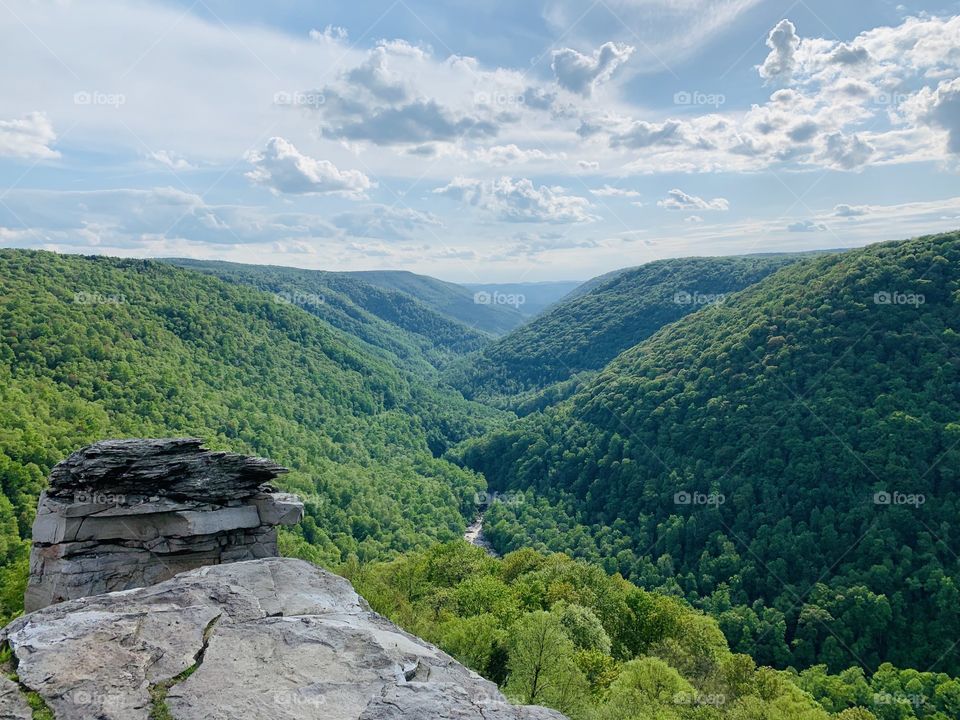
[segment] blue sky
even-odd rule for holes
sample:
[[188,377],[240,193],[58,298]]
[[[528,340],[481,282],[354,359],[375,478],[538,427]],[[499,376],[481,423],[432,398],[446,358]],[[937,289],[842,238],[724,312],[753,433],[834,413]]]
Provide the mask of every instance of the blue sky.
[[0,79],[0,245],[128,256],[188,256],[328,269],[405,269],[463,282],[578,279],[663,257],[846,247],[960,227],[960,3],[733,0],[542,0],[538,2],[300,2],[3,0],[0,4],[0,43],[5,60]]

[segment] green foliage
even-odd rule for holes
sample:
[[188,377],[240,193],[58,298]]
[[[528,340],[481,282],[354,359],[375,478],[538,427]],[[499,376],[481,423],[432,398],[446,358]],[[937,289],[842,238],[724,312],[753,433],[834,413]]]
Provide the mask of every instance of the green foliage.
[[457,355],[482,348],[490,341],[487,334],[444,313],[443,303],[436,297],[427,296],[438,304],[429,306],[414,294],[365,281],[364,277],[378,278],[364,273],[344,273],[308,270],[294,268],[179,259],[168,262],[187,268],[211,274],[228,281],[253,287],[275,295],[279,301],[296,305],[368,344],[372,352],[384,349],[414,370],[427,373],[432,365],[438,368]]
[[776,667],[826,664],[834,673],[854,664],[874,672],[882,662],[960,673],[960,655],[953,643],[960,634],[960,560],[956,554],[957,481],[960,456],[960,240],[956,232],[798,261],[720,303],[681,319],[620,356],[566,401],[458,448],[451,456],[485,475],[493,490],[522,491],[516,502],[494,504],[486,516],[486,535],[500,552],[526,546],[585,557],[644,586],[687,599],[715,616],[735,649]]
[[[945,719],[957,700],[956,682],[950,677],[884,666],[869,681],[859,668],[832,676],[821,666],[800,674],[757,666],[749,656],[730,652],[716,621],[679,600],[648,591],[590,565],[559,554],[544,556],[525,548],[495,560],[461,541],[405,555],[392,561],[341,567],[374,608],[502,686],[507,694],[519,702],[545,704],[561,710],[576,720],[628,720],[652,718],[672,720],[853,720],[888,719],[889,698],[909,687],[919,711],[895,717]],[[477,593],[477,588],[497,588],[497,593]]]
[[282,537],[285,551],[328,565],[343,562],[352,554],[366,561],[461,536],[484,479],[436,457],[443,449],[491,424],[497,413],[463,400],[458,394],[406,368],[396,357],[370,347],[296,306],[276,302],[273,295],[159,262],[59,256],[49,253],[1,250],[0,261],[0,621],[20,611],[28,551],[27,545],[37,497],[52,466],[81,446],[108,437],[191,435],[204,438],[211,447],[267,456],[291,468],[281,483],[302,495],[307,506],[304,523]]
[[565,299],[535,319],[469,358],[455,364],[448,373],[452,383],[466,395],[506,405],[524,414],[561,399],[573,389],[567,381],[578,373],[599,370],[620,353],[652,335],[662,327],[704,307],[701,301],[736,291],[756,282],[799,257],[787,255],[756,255],[724,258],[688,258],[658,261],[620,272],[590,288],[588,292]]

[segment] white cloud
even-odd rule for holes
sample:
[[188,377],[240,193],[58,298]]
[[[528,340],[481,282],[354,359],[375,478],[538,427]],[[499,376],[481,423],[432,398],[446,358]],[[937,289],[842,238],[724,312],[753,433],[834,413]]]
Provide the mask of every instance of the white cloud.
[[833,215],[839,217],[857,217],[865,215],[869,212],[869,207],[865,206],[855,206],[847,204],[838,204],[834,206]]
[[565,194],[564,188],[543,186],[537,187],[529,179],[504,177],[490,181],[458,177],[445,186],[434,190],[436,194],[444,195],[480,208],[500,220],[507,222],[564,223],[579,223],[597,219],[588,212],[590,204],[586,198]]
[[596,86],[610,78],[617,67],[626,62],[636,49],[629,45],[607,41],[590,55],[585,55],[571,48],[565,48],[553,52],[551,65],[558,83],[561,87],[588,98]]
[[51,159],[60,157],[60,153],[49,146],[56,141],[56,135],[50,122],[44,113],[38,112],[32,112],[19,119],[9,120],[0,120],[0,156],[16,157],[34,159]]
[[795,57],[800,44],[800,39],[797,34],[795,26],[789,19],[782,19],[769,33],[766,44],[770,48],[770,52],[758,69],[762,78],[772,80],[791,77],[796,63]]
[[150,152],[148,157],[163,166],[175,171],[183,171],[196,169],[196,167],[183,157],[175,153],[163,150]]
[[615,187],[608,184],[598,188],[592,189],[590,190],[591,194],[602,197],[628,197],[626,198],[640,197],[641,193],[637,191],[629,189]]
[[474,152],[474,157],[478,160],[489,165],[498,166],[513,165],[556,160],[561,160],[566,157],[565,153],[549,153],[535,148],[529,149],[521,149],[515,144],[511,144],[481,148]]
[[735,23],[742,14],[759,4],[762,0],[605,0],[592,6],[580,0],[547,0],[542,4],[544,16],[551,28],[558,34],[582,38],[584,43],[600,43],[616,37],[639,45],[637,52],[642,62],[636,63],[638,71],[657,72],[700,51],[713,39]]
[[952,80],[940,82],[936,89],[924,88],[915,98],[911,109],[918,117],[922,121],[936,127],[941,128],[947,132],[947,147],[950,152],[960,154],[960,77]]
[[822,232],[828,229],[826,225],[809,219],[797,221],[788,225],[786,229],[790,232]]
[[354,198],[362,198],[374,184],[364,173],[356,170],[340,170],[332,163],[326,160],[318,160],[302,154],[288,141],[279,137],[274,137],[267,141],[264,151],[252,153],[248,158],[254,169],[246,173],[246,177],[255,183],[268,187],[274,192],[292,194],[334,194]]
[[668,192],[668,198],[658,201],[657,205],[662,208],[669,210],[680,211],[725,211],[729,210],[729,203],[727,199],[720,197],[710,200],[706,200],[700,197],[690,195],[678,189],[674,189]]

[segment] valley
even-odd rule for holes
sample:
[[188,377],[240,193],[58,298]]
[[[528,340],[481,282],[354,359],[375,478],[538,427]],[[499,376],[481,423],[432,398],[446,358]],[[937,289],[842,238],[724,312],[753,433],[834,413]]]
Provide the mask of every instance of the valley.
[[[953,550],[960,414],[960,235],[948,234],[831,253],[661,260],[584,284],[511,331],[509,315],[482,303],[470,311],[440,293],[464,294],[423,279],[207,262],[120,260],[0,249],[0,376],[0,554],[5,618],[20,613],[36,496],[50,467],[80,445],[107,437],[196,436],[217,448],[264,455],[293,469],[277,483],[304,498],[304,520],[280,533],[280,551],[342,573],[382,613],[500,684],[520,702],[549,704],[575,718],[620,718],[617,708],[651,677],[691,699],[700,716],[740,718],[752,701],[770,718],[947,718],[959,696],[957,557]],[[570,693],[526,687],[523,638],[532,633],[554,637],[559,660],[549,669]],[[913,687],[930,705],[921,714],[890,715],[876,697]],[[726,697],[724,708],[697,699]]]

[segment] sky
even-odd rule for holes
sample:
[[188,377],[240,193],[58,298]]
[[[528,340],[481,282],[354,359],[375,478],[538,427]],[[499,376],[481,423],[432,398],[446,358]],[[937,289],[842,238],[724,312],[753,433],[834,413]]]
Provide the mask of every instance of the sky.
[[198,0],[0,0],[0,246],[141,257],[191,257],[336,270],[399,269],[470,283],[586,279],[604,272],[667,257],[842,248],[960,228],[960,3],[814,0],[367,0],[363,2]]

